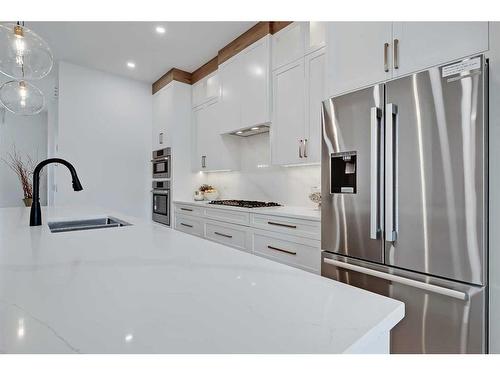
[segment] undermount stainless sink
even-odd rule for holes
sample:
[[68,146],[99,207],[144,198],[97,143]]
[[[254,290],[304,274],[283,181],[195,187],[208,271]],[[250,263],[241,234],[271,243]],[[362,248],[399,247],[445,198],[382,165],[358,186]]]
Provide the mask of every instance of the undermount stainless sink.
[[51,232],[54,233],[74,231],[86,230],[121,227],[133,225],[122,220],[112,217],[104,217],[100,218],[88,219],[81,220],[63,221],[49,222],[48,226]]

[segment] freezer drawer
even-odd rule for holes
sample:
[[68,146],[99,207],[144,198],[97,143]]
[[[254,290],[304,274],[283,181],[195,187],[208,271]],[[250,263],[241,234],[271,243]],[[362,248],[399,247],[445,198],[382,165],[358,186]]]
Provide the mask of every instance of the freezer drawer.
[[486,353],[486,335],[485,288],[472,286],[399,270],[366,262],[357,261],[323,252],[321,271],[323,276],[399,300],[405,303],[405,317],[391,332],[391,353]]

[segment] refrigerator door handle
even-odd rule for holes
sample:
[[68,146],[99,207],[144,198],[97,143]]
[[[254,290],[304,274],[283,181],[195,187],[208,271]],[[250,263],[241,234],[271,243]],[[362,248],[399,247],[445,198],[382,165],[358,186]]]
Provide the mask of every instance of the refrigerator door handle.
[[397,165],[397,128],[398,110],[397,105],[390,103],[386,107],[385,147],[385,235],[386,241],[391,242],[396,241],[397,235],[397,179],[396,175]]
[[469,298],[468,294],[463,292],[415,280],[367,268],[327,258],[323,258],[324,263],[340,268],[349,270],[360,273],[401,284],[439,294],[464,301],[467,301]]
[[379,201],[380,195],[380,131],[381,133],[380,125],[382,114],[381,108],[373,107],[371,109],[371,147],[370,170],[370,183],[371,187],[370,196],[370,239],[378,239],[380,231],[380,224],[379,220],[380,216],[380,203]]

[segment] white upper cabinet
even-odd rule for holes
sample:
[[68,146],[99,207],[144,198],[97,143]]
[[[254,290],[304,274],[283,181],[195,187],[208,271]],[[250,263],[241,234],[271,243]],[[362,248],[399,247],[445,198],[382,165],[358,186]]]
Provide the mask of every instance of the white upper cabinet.
[[234,136],[224,135],[220,135],[219,125],[220,123],[220,102],[213,100],[197,108],[193,112],[193,117],[195,133],[195,154],[193,158],[193,170],[198,171],[210,171],[235,170],[239,168],[239,162],[238,141]]
[[270,36],[265,36],[219,66],[219,70],[221,86],[221,124],[219,128],[222,134],[270,122],[271,118],[270,109]]
[[470,55],[488,50],[488,22],[331,22],[326,24],[327,46],[327,96],[334,96],[425,69]]
[[305,136],[304,128],[305,122],[305,78],[304,57],[273,72],[273,119],[271,129],[271,156],[273,164],[283,165],[301,163],[303,160],[303,144]]
[[392,22],[332,22],[327,24],[326,36],[327,44],[326,70],[328,96],[334,96],[344,92],[389,79],[392,77],[390,69],[392,61],[389,46],[392,40]]
[[241,54],[241,75],[242,81],[240,101],[241,101],[241,128],[247,128],[256,125],[268,123],[271,121],[270,101],[270,37],[264,37],[244,50]]
[[292,62],[304,56],[305,52],[305,36],[307,24],[306,22],[293,22],[293,23],[284,28],[277,33],[273,35],[272,42],[272,69],[274,70]]
[[197,107],[203,104],[220,96],[220,88],[218,72],[215,71],[192,85],[192,104],[193,108]]
[[324,75],[325,77],[325,51],[324,48],[305,56],[305,63],[306,91],[306,130],[304,150],[304,160],[308,163],[319,163],[321,156],[321,137],[322,133],[321,122],[321,110],[322,102],[325,98]]
[[173,95],[174,90],[173,85],[169,84],[157,92],[153,95],[152,112],[153,118],[152,141],[152,147],[154,151],[171,145],[167,143],[167,134],[168,126],[172,123],[174,114]]
[[272,39],[272,69],[275,70],[296,60],[307,54],[325,46],[326,34],[326,22],[294,22],[275,34]]
[[488,22],[395,22],[393,26],[393,55],[394,61],[393,68],[394,76],[400,76],[481,52],[488,50]]

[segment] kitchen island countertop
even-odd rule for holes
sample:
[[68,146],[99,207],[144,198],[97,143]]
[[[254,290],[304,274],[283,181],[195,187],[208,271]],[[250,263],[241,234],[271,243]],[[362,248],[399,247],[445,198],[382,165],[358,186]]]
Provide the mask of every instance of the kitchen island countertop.
[[[173,230],[156,223],[105,210],[86,208],[46,208],[42,210],[43,226],[29,227],[29,208],[5,208],[0,211],[0,353],[311,353],[388,352],[389,331],[405,316],[403,303],[297,269]],[[49,221],[109,216],[127,221],[133,225],[125,227],[60,233],[51,233],[47,225]]]

